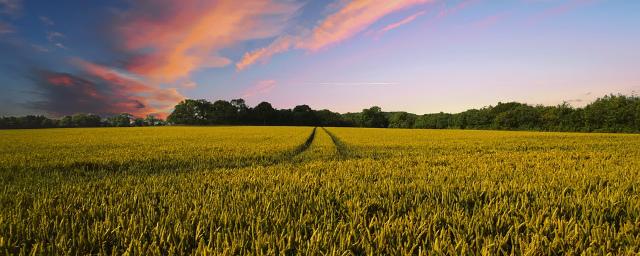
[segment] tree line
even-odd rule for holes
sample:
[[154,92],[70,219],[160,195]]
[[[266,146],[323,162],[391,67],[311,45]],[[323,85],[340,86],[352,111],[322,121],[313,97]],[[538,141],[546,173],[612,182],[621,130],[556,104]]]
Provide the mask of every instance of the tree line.
[[353,126],[354,124],[343,118],[341,114],[327,110],[314,110],[307,105],[301,105],[297,106],[292,109],[277,109],[267,102],[262,102],[252,108],[247,106],[243,99],[235,99],[230,101],[218,100],[213,103],[203,99],[197,100],[187,99],[176,105],[174,111],[168,116],[167,121],[172,124],[195,125],[283,125],[306,126]]
[[620,132],[640,132],[640,96],[608,95],[598,99],[582,108],[576,108],[567,103],[554,106],[531,105],[515,102],[499,103],[495,105],[454,114],[440,112],[439,113],[419,115],[406,112],[385,112],[379,107],[375,106],[356,113],[341,114],[327,110],[314,110],[307,105],[300,105],[290,109],[277,109],[267,102],[262,102],[253,107],[248,107],[243,99],[209,101],[204,99],[195,100],[187,99],[179,103],[165,121],[149,116],[145,118],[136,118],[128,114],[121,114],[104,119],[92,114],[79,114],[58,119],[50,119],[43,116],[8,117],[0,118],[0,128],[39,128],[62,127],[139,126],[171,124],[176,125],[284,125],[307,126],[338,126],[361,127],[396,128],[463,129],[529,130],[542,131]]
[[306,105],[299,105],[292,109],[275,109],[269,102],[263,102],[252,108],[248,107],[241,98],[229,101],[219,100],[212,103],[206,100],[185,100],[178,104],[173,112],[168,118],[168,122],[175,124],[196,125],[293,125],[320,126],[339,126],[393,128],[463,129],[529,130],[544,131],[620,132],[640,132],[640,96],[608,95],[598,99],[582,108],[575,108],[566,102],[557,106],[530,105],[516,102],[500,103],[479,109],[471,109],[457,114],[441,113],[418,115],[406,112],[383,112],[381,108],[376,106],[354,113],[341,114],[325,110],[314,110]]
[[566,103],[555,106],[533,106],[516,102],[503,103],[479,109],[472,109],[456,114],[441,113],[418,116],[414,116],[398,113],[392,114],[390,126],[402,126],[402,124],[410,124],[413,119],[413,128],[422,128],[443,129],[447,128],[474,129],[521,130],[550,131],[608,132],[640,132],[640,97],[634,95],[630,96],[620,95],[608,95],[598,99],[582,108],[575,108]]
[[19,117],[0,117],[0,129],[22,129],[45,128],[63,128],[86,127],[120,127],[143,126],[155,126],[166,125],[165,121],[150,115],[144,118],[137,118],[130,114],[126,113],[115,115],[105,118],[99,116],[94,114],[88,114],[81,113],[73,115],[67,116],[57,119],[51,119],[41,115],[30,115]]

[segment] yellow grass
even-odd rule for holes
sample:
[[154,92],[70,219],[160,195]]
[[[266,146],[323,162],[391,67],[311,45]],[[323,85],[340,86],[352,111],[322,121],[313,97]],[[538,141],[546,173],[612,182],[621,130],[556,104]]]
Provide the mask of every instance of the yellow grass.
[[64,129],[0,131],[0,176],[3,186],[0,196],[0,253],[28,254],[34,252],[53,254],[140,254],[147,255],[190,254],[330,254],[512,254],[632,254],[640,251],[640,135],[475,131],[330,128],[292,127],[164,127],[155,128]]

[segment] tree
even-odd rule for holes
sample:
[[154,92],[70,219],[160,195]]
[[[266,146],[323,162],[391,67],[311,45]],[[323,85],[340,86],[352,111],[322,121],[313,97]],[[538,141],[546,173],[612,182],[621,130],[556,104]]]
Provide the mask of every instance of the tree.
[[426,114],[418,117],[415,122],[414,126],[415,128],[438,129],[443,129],[452,127],[453,114],[450,114],[441,112],[434,114]]
[[341,115],[342,121],[343,119],[346,123],[350,123],[354,126],[358,126],[362,127],[363,126],[362,121],[362,112],[357,112],[359,113],[346,113]]
[[388,126],[388,121],[386,117],[382,112],[380,107],[376,106],[374,106],[368,109],[363,109],[360,122],[363,127],[369,127],[384,128]]
[[248,122],[249,107],[246,105],[245,100],[240,98],[241,99],[234,99],[229,102],[235,107],[237,111],[236,120],[233,121],[236,123],[244,123]]
[[99,116],[91,114],[76,114],[71,117],[71,121],[75,127],[97,127],[101,126],[101,119]]
[[635,129],[637,122],[636,118],[637,114],[637,107],[640,102],[640,98],[636,96],[612,95],[608,95],[598,99],[584,108],[585,127],[590,131],[611,131],[616,132],[623,131],[627,131]]
[[270,103],[266,102],[262,102],[252,109],[252,113],[255,121],[258,123],[265,125],[267,124],[271,124],[277,113]]
[[539,118],[538,113],[533,107],[525,105],[517,105],[511,109],[498,113],[494,120],[494,127],[498,129],[507,129],[511,130],[520,129],[536,129]]
[[222,100],[218,100],[213,103],[212,109],[213,111],[213,123],[220,124],[230,124],[234,122],[237,118],[238,113],[238,109],[232,104],[226,101]]
[[317,117],[318,121],[318,125],[323,126],[355,126],[355,122],[351,122],[344,118],[341,114],[334,112],[325,109],[325,110],[314,111],[314,115]]
[[231,105],[235,107],[238,111],[239,112],[246,112],[248,109],[247,104],[246,106],[245,100],[240,98],[241,99],[233,99],[230,101]]
[[64,116],[60,121],[59,123],[60,127],[74,127],[74,125],[73,118],[70,116]]
[[295,107],[294,108],[292,112],[292,121],[291,123],[295,125],[304,125],[313,126],[318,124],[318,121],[314,111],[307,105],[299,105]]
[[133,125],[136,126],[147,126],[146,121],[145,123],[145,119],[141,118],[136,118],[134,119],[133,120]]
[[202,125],[211,123],[213,120],[213,105],[208,101],[203,99],[195,100],[188,99],[182,101],[177,105],[175,107],[173,112],[169,116],[167,120],[172,123],[179,124]]
[[[11,129],[34,128],[79,127],[90,127],[113,126],[130,126],[133,116],[126,113],[109,117],[105,123],[99,115],[79,113],[72,116],[64,116],[59,119],[51,119],[41,115],[31,115],[19,117],[0,117],[0,129]],[[146,119],[137,119],[132,122],[136,125],[147,125]],[[162,120],[158,119],[154,119],[156,124],[162,124]]]
[[633,129],[635,131],[640,131],[640,98],[636,97],[635,98],[635,116],[634,114],[635,121],[635,125]]
[[414,114],[410,114],[406,112],[395,112],[397,113],[392,113],[390,117],[389,118],[389,128],[413,128],[414,125],[416,120],[416,116]]
[[[406,128],[422,128],[441,129],[450,128],[473,129],[506,129],[529,130],[564,131],[640,132],[640,97],[634,94],[630,96],[620,95],[609,95],[602,97],[582,108],[575,108],[566,103],[555,106],[536,106],[515,102],[499,103],[494,106],[472,109],[456,114],[443,113],[443,112],[418,116],[407,112],[382,112],[382,108],[374,106],[361,112],[340,114],[325,109],[317,111],[306,105],[299,105],[291,109],[275,109],[269,102],[262,102],[254,108],[248,107],[243,99],[235,99],[230,101],[218,100],[212,103],[206,100],[185,100],[176,105],[168,120],[175,124],[207,125],[212,124],[250,124],[273,125],[346,126]],[[98,115],[78,113],[72,116],[65,116],[59,119],[52,119],[39,115],[32,115],[17,117],[0,117],[0,128],[7,129],[61,127],[73,127],[162,125],[163,121],[150,115],[143,119],[134,117],[129,114],[122,114],[109,117],[105,123]]]
[[145,119],[144,120],[145,124],[151,126],[162,125],[162,120],[157,118],[153,115],[147,115]]
[[582,125],[580,121],[574,123],[572,115],[573,115],[575,111],[566,101],[561,104],[556,106],[542,107],[538,107],[537,109],[540,113],[540,125],[542,130],[551,131],[573,131],[577,130],[577,127]]
[[134,117],[130,114],[126,113],[121,113],[123,114],[116,115],[108,118],[107,121],[108,122],[110,126],[117,127],[127,127],[131,126],[131,119]]

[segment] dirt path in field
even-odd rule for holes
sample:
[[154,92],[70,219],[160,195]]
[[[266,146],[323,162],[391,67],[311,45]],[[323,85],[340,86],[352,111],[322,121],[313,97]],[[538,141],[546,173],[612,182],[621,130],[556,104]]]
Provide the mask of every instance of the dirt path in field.
[[313,140],[309,140],[311,143],[305,150],[301,151],[290,158],[290,162],[298,163],[310,161],[328,161],[344,159],[348,157],[348,153],[347,146],[336,136],[324,128],[316,130]]
[[314,127],[311,133],[305,142],[297,147],[293,152],[292,158],[293,157],[302,153],[308,149],[313,142],[314,141],[317,129],[317,127]]
[[338,154],[341,158],[345,158],[349,155],[349,151],[346,144],[340,140],[337,136],[329,131],[324,127],[322,127],[323,131],[330,137],[337,150]]
[[323,131],[319,129],[316,129],[313,140],[308,141],[311,143],[304,150],[299,153],[294,155],[290,160],[291,161],[297,163],[308,161],[312,161],[322,159],[327,159],[333,157],[335,154],[336,150],[328,135]]

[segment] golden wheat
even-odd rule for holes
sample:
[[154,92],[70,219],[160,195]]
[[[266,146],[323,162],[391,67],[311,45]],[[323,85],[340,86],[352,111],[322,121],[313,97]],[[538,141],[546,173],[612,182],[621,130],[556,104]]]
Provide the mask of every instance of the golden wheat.
[[291,254],[312,255],[377,254],[404,255],[449,254],[505,254],[528,255],[569,254],[635,254],[640,250],[640,136],[630,135],[476,131],[448,131],[340,128],[278,127],[164,127],[157,128],[69,129],[0,131],[0,176],[3,186],[0,196],[0,251],[10,254],[123,254],[146,255],[195,254]]

